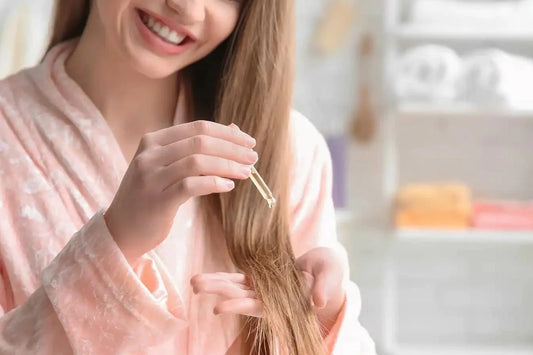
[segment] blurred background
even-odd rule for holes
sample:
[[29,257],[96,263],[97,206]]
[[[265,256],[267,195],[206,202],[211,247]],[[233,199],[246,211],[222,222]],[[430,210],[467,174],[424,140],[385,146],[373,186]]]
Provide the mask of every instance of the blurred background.
[[[380,354],[404,355],[409,354],[498,354],[502,355],[533,354],[533,145],[533,0],[297,0],[297,72],[294,107],[308,117],[327,138],[334,165],[334,193],[339,235],[351,258],[351,277],[360,287],[363,299],[361,321],[375,340]],[[52,0],[0,0],[0,78],[38,62],[44,50],[52,7]]]

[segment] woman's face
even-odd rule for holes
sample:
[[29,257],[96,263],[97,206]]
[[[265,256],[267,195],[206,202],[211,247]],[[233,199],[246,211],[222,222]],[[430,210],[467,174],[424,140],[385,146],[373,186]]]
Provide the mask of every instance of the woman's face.
[[162,78],[170,75],[207,55],[232,33],[238,20],[242,0],[93,0],[93,9],[99,19],[99,24],[103,30],[106,44],[118,50],[120,60],[124,60],[126,65],[130,65],[143,74],[152,78]]

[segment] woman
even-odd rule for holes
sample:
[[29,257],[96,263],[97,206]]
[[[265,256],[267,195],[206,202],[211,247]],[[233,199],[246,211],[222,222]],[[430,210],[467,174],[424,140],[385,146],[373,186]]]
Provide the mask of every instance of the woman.
[[[320,354],[325,353],[374,354],[373,343],[357,320],[361,301],[356,286],[347,281],[347,260],[336,239],[331,192],[331,165],[324,140],[306,119],[290,110],[292,77],[292,5],[290,0],[62,0],[57,3],[56,20],[49,52],[39,65],[0,82],[0,250],[1,284],[0,353],[5,354],[33,353],[120,354],[192,354],[257,353]],[[267,181],[278,201],[271,210],[248,179],[253,163]]]

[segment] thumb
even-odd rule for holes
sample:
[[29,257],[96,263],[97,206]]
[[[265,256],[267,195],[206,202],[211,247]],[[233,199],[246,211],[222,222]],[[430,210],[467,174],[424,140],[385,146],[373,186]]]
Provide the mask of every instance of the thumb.
[[305,286],[306,291],[308,295],[312,295],[312,291],[314,283],[314,278],[312,274],[306,271],[303,271],[301,272],[304,278]]
[[312,294],[313,302],[316,307],[320,309],[325,307],[327,303],[327,285],[326,274],[321,269],[314,277],[314,283],[312,289]]

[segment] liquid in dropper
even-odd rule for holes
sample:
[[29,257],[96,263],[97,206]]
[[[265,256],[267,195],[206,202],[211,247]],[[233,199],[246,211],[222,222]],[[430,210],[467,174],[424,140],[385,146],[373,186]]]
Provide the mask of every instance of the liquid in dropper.
[[276,200],[271,191],[264,181],[255,168],[252,165],[250,178],[263,197],[267,202],[270,209],[276,202]]

